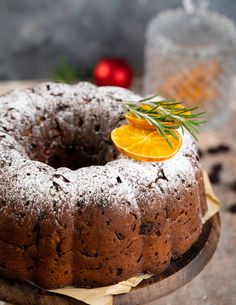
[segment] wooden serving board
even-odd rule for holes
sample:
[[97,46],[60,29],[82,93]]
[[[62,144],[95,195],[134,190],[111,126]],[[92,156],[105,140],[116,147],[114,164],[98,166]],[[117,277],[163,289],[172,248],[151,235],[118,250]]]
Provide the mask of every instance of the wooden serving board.
[[[157,276],[154,276],[149,279],[144,281],[134,288],[128,293],[120,295],[114,296],[113,305],[142,305],[162,297],[183,286],[190,281],[207,265],[215,251],[217,246],[220,234],[220,219],[218,213],[204,224],[203,231],[198,240],[182,257],[172,262],[168,269],[163,273]],[[69,297],[47,292],[31,285],[25,282],[0,278],[0,300],[11,303],[15,305],[84,305],[84,303]]]

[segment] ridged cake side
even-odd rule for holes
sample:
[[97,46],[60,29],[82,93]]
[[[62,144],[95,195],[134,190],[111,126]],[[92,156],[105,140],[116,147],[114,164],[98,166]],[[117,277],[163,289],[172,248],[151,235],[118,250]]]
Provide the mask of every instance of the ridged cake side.
[[[17,91],[0,98],[0,265],[0,275],[33,282],[44,288],[55,288],[71,285],[91,287],[113,284],[141,272],[160,273],[169,266],[171,258],[176,258],[186,252],[197,239],[202,229],[201,219],[206,210],[206,204],[202,174],[194,142],[189,134],[183,135],[183,146],[176,156],[163,162],[155,163],[139,162],[122,156],[118,156],[110,140],[110,131],[123,122],[121,102],[128,99],[138,100],[139,97],[124,89],[105,87],[97,88],[87,82],[72,86],[60,84],[46,83],[31,90]],[[105,164],[78,168],[74,170],[64,167],[56,169],[45,163],[53,164],[56,155],[56,163],[79,167],[88,164]]]

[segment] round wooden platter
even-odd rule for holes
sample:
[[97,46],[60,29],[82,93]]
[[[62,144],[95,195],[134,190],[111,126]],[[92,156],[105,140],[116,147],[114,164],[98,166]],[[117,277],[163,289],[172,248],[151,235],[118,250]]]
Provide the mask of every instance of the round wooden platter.
[[[204,224],[203,231],[198,240],[191,248],[188,252],[184,254],[181,258],[174,260],[166,271],[160,275],[151,277],[150,279],[142,281],[137,287],[132,289],[129,293],[114,296],[113,305],[135,305],[144,304],[160,298],[183,286],[190,281],[207,265],[215,251],[217,246],[220,234],[220,221],[219,214],[216,214]],[[17,305],[84,305],[84,303],[69,297],[44,291],[27,283],[19,281],[11,280],[0,278],[0,300]]]

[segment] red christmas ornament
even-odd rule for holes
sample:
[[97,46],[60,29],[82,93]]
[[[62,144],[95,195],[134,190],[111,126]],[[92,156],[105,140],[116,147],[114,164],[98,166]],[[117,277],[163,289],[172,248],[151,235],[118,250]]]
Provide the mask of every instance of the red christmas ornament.
[[126,88],[129,88],[131,84],[132,78],[132,71],[130,67],[124,60],[117,58],[104,58],[96,64],[93,70],[93,75],[96,85],[101,86],[118,86]]

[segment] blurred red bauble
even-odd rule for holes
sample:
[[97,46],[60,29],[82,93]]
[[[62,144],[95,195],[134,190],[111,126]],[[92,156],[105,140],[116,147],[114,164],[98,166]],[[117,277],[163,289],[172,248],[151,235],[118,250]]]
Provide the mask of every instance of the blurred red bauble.
[[129,88],[131,84],[132,78],[132,71],[130,67],[124,60],[117,58],[105,58],[101,60],[95,65],[95,66],[93,70],[93,77],[96,84],[96,85],[101,86],[118,86],[126,88]]

